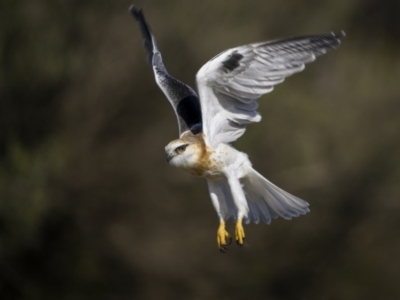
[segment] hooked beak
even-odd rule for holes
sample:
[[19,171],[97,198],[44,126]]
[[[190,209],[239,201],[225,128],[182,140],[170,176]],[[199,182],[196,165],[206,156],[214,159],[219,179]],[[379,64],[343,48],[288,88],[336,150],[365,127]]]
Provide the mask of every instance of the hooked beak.
[[168,164],[174,156],[170,154],[167,154],[166,157]]

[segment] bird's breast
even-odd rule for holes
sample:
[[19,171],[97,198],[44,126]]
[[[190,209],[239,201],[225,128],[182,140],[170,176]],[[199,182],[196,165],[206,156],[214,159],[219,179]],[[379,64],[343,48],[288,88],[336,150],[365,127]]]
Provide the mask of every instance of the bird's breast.
[[202,177],[209,178],[218,178],[223,177],[223,170],[224,166],[223,161],[218,159],[219,158],[212,154],[214,153],[209,153],[206,155],[204,155],[200,157],[199,158],[196,162],[196,163],[191,166],[187,169],[191,174]]
[[199,154],[195,164],[191,166],[191,168],[187,170],[193,174],[197,176],[204,177],[210,179],[221,179],[225,178],[224,172],[225,168],[228,163],[229,159],[229,153],[220,149],[213,150],[207,147],[208,148],[202,150]]
[[188,159],[184,165],[179,166],[194,175],[215,180],[222,179],[226,179],[226,169],[235,169],[243,164],[243,159],[247,161],[247,156],[226,144],[220,144],[215,148],[211,148],[205,143],[203,134],[195,135],[190,135],[190,131],[180,138],[190,138],[195,141],[191,145],[191,159]]

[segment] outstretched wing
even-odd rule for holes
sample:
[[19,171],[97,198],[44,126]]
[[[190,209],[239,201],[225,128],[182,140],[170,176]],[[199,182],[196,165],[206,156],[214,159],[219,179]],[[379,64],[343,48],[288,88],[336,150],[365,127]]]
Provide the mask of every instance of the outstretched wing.
[[224,51],[205,64],[196,75],[198,91],[200,96],[203,122],[203,131],[209,143],[215,146],[219,143],[227,143],[235,141],[245,132],[246,125],[260,121],[262,116],[257,112],[258,104],[257,99],[264,94],[271,92],[276,84],[283,82],[285,78],[304,69],[306,64],[314,61],[316,57],[326,53],[327,49],[336,48],[340,45],[340,39],[346,35],[343,31],[342,32],[273,41],[242,46]]
[[128,9],[132,15],[139,23],[143,38],[143,42],[148,54],[147,58],[148,62],[152,65],[155,76],[156,82],[168,99],[172,106],[177,116],[180,134],[190,129],[195,134],[201,132],[202,128],[202,119],[199,99],[195,91],[187,85],[180,81],[169,75],[163,63],[162,58],[153,35],[144,17],[142,10],[137,10],[133,5]]

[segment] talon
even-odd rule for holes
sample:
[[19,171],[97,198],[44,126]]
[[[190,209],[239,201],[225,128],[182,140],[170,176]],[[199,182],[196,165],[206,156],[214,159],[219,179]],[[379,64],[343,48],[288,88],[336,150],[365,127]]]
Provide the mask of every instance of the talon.
[[[228,248],[225,248],[231,244],[231,238],[229,234],[225,229],[225,223],[222,221],[220,224],[220,225],[217,232],[217,243],[218,247],[222,253],[226,253],[227,249]],[[227,244],[227,240],[229,241]]]
[[239,240],[236,240],[236,244],[240,246],[243,246],[245,239],[246,238],[242,238],[242,243],[239,242]]
[[243,228],[242,224],[242,220],[243,219],[239,218],[236,224],[235,231],[235,235],[237,244],[241,246],[243,245],[245,238],[244,228]]
[[222,247],[219,249],[221,253],[226,253],[228,249],[226,247]]

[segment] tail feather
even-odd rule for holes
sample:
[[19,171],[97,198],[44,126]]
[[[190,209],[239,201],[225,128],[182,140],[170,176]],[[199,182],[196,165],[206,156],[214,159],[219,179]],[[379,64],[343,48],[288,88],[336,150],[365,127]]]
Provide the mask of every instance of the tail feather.
[[273,184],[252,168],[250,168],[247,175],[241,179],[246,196],[249,208],[249,214],[245,222],[248,223],[252,221],[257,223],[261,220],[268,224],[270,224],[272,218],[275,218],[279,216],[289,220],[293,217],[297,217],[305,214],[309,212],[308,203],[303,200],[292,195],[286,192]]
[[[253,222],[258,223],[259,223],[260,219],[260,215],[259,215],[257,206],[256,204],[252,202],[248,202],[248,205],[251,216],[252,214]],[[250,223],[251,220],[248,217],[245,221],[246,225],[248,223]],[[247,223],[246,222],[247,221],[248,221]]]

